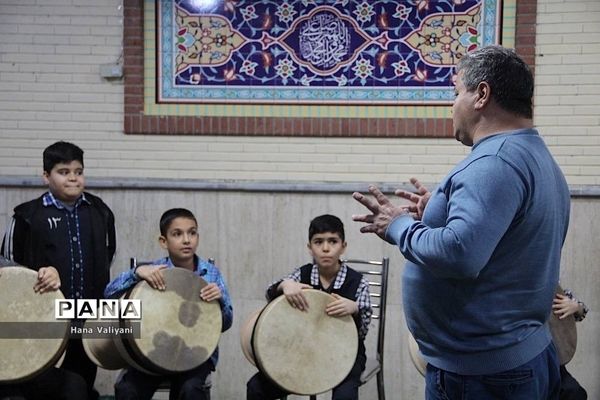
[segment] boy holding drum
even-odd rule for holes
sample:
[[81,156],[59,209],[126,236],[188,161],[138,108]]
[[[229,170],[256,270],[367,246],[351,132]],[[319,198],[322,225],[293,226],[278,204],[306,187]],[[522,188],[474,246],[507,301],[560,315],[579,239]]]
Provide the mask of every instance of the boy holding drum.
[[[357,357],[351,370],[347,377],[333,389],[332,400],[345,399],[358,399],[358,390],[361,374],[365,367],[366,359],[364,341],[372,315],[368,284],[363,275],[344,264],[340,259],[347,246],[343,224],[338,217],[331,215],[321,215],[312,220],[309,227],[309,241],[307,246],[314,261],[296,269],[286,277],[275,282],[268,287],[266,297],[270,301],[283,294],[292,307],[304,311],[310,307],[302,289],[318,289],[331,294],[336,299],[327,305],[325,311],[329,316],[340,317],[351,315],[358,329],[359,344]],[[259,371],[247,382],[247,400],[261,400],[278,399],[288,393]],[[300,366],[308,369],[312,366]]]
[[[195,253],[199,242],[198,225],[194,215],[188,209],[176,208],[165,211],[160,220],[160,232],[159,245],[168,252],[168,257],[157,260],[151,265],[142,265],[121,274],[105,288],[105,297],[118,297],[141,280],[145,280],[152,288],[162,291],[167,289],[163,274],[164,270],[175,267],[189,269],[209,283],[201,289],[199,295],[201,299],[208,302],[218,299],[222,316],[222,333],[231,327],[233,316],[232,306],[228,291],[220,271],[211,263],[199,258]],[[218,348],[205,363],[189,371],[163,376],[150,375],[130,367],[121,376],[115,384],[115,400],[137,399],[136,400],[150,399],[162,381],[167,378],[171,380],[170,399],[209,400],[209,394],[204,388],[207,376],[215,369],[218,358]]]

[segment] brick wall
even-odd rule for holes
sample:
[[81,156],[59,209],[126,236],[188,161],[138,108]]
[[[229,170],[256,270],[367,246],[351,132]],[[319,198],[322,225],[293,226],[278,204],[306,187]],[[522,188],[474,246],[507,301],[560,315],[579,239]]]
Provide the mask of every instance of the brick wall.
[[[57,139],[75,140],[86,152],[86,175],[94,177],[108,177],[308,181],[315,182],[406,182],[410,176],[416,175],[426,182],[437,182],[469,150],[451,139],[320,138],[128,135],[123,134],[123,84],[121,80],[109,81],[99,76],[99,65],[117,62],[121,53],[123,11],[119,0],[97,0],[92,7],[85,0],[0,0],[0,176],[33,176],[41,173],[41,150]],[[538,8],[537,45],[535,59],[537,66],[536,121],[564,169],[570,183],[596,185],[600,183],[600,135],[599,131],[600,74],[596,72],[600,59],[600,3],[593,0],[520,0],[517,24],[522,29],[531,29],[531,9]]]
[[536,74],[535,121],[568,178],[569,184],[596,185],[600,184],[600,5],[597,0],[539,0],[536,36]]

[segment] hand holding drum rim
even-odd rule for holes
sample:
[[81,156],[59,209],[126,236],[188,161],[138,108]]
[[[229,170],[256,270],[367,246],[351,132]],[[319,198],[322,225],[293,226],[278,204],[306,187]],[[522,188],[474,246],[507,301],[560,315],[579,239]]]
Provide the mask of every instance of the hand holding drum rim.
[[354,301],[346,298],[334,293],[330,294],[336,299],[326,305],[325,312],[330,316],[337,317],[341,317],[354,314],[358,312],[358,304]]
[[41,294],[47,292],[58,290],[60,288],[61,284],[60,278],[57,270],[52,266],[48,266],[46,267],[42,267],[38,270],[36,283],[33,288],[34,292]]
[[557,318],[561,320],[580,311],[581,306],[577,301],[561,293],[556,293],[552,306],[553,312],[557,317]]
[[[164,265],[143,265],[136,268],[135,273],[140,279],[145,281],[154,289],[162,291],[166,290],[166,285],[163,271],[169,267],[163,264]],[[203,287],[200,291],[199,295],[201,299],[207,302],[222,299],[222,294],[220,289],[216,283],[210,283]]]
[[166,286],[164,276],[162,271],[169,266],[162,264],[164,265],[143,265],[136,268],[135,273],[139,278],[146,281],[152,288],[163,291],[166,290]]
[[294,308],[296,308],[302,311],[306,311],[309,309],[309,305],[305,295],[302,292],[302,290],[307,289],[313,289],[310,285],[302,283],[289,279],[285,279],[280,283],[279,288],[284,295],[289,304]]
[[210,302],[214,300],[218,300],[222,298],[222,294],[220,289],[218,285],[215,283],[209,283],[200,290],[200,298],[206,302]]

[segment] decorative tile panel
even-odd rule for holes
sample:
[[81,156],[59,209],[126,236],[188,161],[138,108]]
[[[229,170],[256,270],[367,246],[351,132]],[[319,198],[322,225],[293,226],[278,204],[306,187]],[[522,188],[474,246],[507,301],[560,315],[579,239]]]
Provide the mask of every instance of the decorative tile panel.
[[[478,2],[421,0],[352,2],[348,1],[306,2],[306,8],[290,8],[281,12],[282,18],[289,14],[300,24],[309,22],[310,11],[322,6],[336,9],[338,13],[322,14],[316,24],[336,18],[337,33],[347,26],[348,35],[323,43],[314,40],[302,51],[286,54],[293,68],[303,67],[308,79],[314,77],[310,87],[292,82],[300,76],[296,70],[284,85],[281,77],[271,85],[260,87],[260,73],[268,63],[271,75],[281,59],[285,59],[285,46],[272,41],[268,46],[258,42],[246,44],[247,49],[232,40],[227,48],[231,63],[238,56],[237,72],[229,77],[245,76],[251,84],[244,87],[230,82],[210,85],[201,76],[199,84],[175,85],[174,74],[165,86],[181,91],[185,96],[167,98],[157,91],[166,77],[162,71],[167,47],[171,53],[171,70],[175,72],[176,56],[196,38],[175,30],[175,20],[170,23],[172,43],[162,41],[164,26],[158,10],[172,2],[159,0],[123,0],[124,12],[124,132],[130,134],[313,136],[330,137],[409,137],[452,138],[451,101],[436,93],[448,93],[449,83],[429,82],[433,73],[444,77],[444,66],[434,67],[430,65],[444,60],[426,49],[438,43],[448,44],[437,35],[441,28],[432,18],[444,22],[443,6],[451,6],[455,15],[479,6],[478,38],[513,48],[535,69],[535,43],[537,0],[505,0],[493,2],[482,0]],[[201,4],[208,14],[227,18],[230,31],[236,30],[242,40],[255,40],[263,37],[257,33],[269,19],[257,12],[257,5],[263,4],[275,7],[285,1],[193,0],[197,8]],[[384,33],[380,26],[388,24],[387,37],[394,39],[393,15],[401,4],[421,20],[404,26],[412,29],[401,32],[406,53],[387,54],[382,60],[368,52],[370,47],[359,47],[368,40],[372,49],[381,48],[380,43],[370,41]],[[387,76],[379,70],[379,61],[388,67],[402,57],[415,72],[419,64],[428,68],[427,78],[417,84],[406,78],[412,74],[406,71],[396,82],[396,86],[379,84],[375,77]],[[339,76],[351,77],[352,68],[362,56],[373,67],[364,87],[358,78],[342,87],[326,78]],[[291,48],[300,37],[301,27],[284,38],[281,30],[274,30],[277,10],[270,8],[271,27],[265,32]],[[364,4],[373,6],[372,29],[380,29],[379,33],[360,24],[359,16],[340,7]],[[240,30],[231,17],[236,13],[238,22],[245,17],[239,9],[246,9],[252,5],[257,18],[252,18],[255,34],[249,27]],[[391,101],[384,98],[384,90],[412,89],[416,99]],[[227,94],[221,99],[192,96],[193,90],[216,90]],[[257,91],[283,91],[278,100],[255,99]],[[329,86],[320,86],[322,101],[306,99],[306,93],[316,90],[318,82],[329,82]],[[244,51],[248,55],[252,45],[261,51],[244,66],[247,72],[241,73]],[[467,30],[468,36],[455,36],[467,49],[476,32]],[[172,13],[181,8],[193,18],[201,17],[175,2]],[[280,49],[264,62],[261,54],[265,47],[268,51]],[[335,92],[358,93],[363,97],[354,100]],[[431,25],[422,25],[422,34],[408,35],[427,20]],[[358,34],[349,27],[358,25],[367,35]],[[231,67],[210,66],[210,72]],[[193,83],[197,78],[188,73],[188,80]],[[304,31],[304,39],[312,39],[308,31]],[[246,11],[246,18],[252,17],[251,8]],[[387,20],[379,17],[384,9]],[[257,63],[252,77],[252,62]],[[323,30],[329,36],[335,31]],[[399,63],[399,73],[405,66]],[[291,6],[297,3],[286,1]]]
[[411,0],[407,1],[373,0],[157,0],[157,103],[278,104],[367,104],[371,105],[408,104],[449,104],[453,98],[453,68],[462,55],[480,46],[500,42],[502,0]]

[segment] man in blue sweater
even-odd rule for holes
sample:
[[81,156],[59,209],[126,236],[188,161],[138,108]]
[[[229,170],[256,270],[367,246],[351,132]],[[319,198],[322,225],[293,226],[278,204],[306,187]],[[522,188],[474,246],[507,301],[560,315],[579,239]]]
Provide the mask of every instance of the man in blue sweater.
[[499,46],[488,46],[465,55],[458,64],[453,111],[454,134],[457,140],[473,149],[471,153],[448,174],[431,194],[421,217],[418,208],[423,205],[396,206],[374,186],[368,187],[375,200],[354,192],[353,197],[373,213],[353,216],[353,220],[367,223],[360,231],[375,233],[385,240],[398,246],[407,261],[403,274],[403,301],[407,324],[428,364],[426,378],[426,399],[508,399],[512,400],[557,399],[560,383],[559,364],[547,323],[559,275],[560,256],[569,223],[570,195],[564,176],[532,123],[533,77],[527,65],[513,52]]

